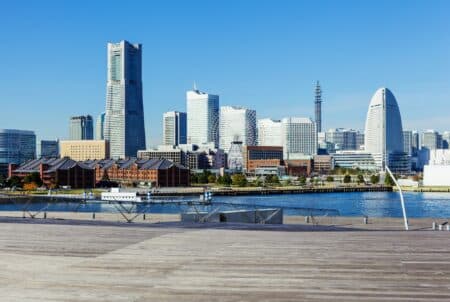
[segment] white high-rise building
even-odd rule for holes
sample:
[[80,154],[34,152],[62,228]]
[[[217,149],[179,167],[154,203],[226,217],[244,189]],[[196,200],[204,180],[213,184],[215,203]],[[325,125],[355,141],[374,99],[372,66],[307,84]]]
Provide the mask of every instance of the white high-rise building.
[[282,138],[282,134],[281,127],[282,127],[281,120],[275,120],[268,118],[263,119],[259,119],[257,122],[257,140],[259,146],[283,146]]
[[225,152],[229,152],[232,141],[237,141],[242,142],[242,145],[247,145],[251,146],[256,145],[256,112],[257,111],[240,107],[228,106],[222,106],[220,109],[220,125],[219,130],[220,144],[220,148],[225,150]]
[[408,157],[404,151],[403,132],[401,116],[397,102],[394,96],[390,90],[386,88],[381,88],[376,91],[371,100],[368,111],[365,128],[365,151],[371,153],[378,168],[384,171],[387,164],[391,170],[399,172],[407,172],[411,169]]
[[308,118],[291,117],[282,119],[282,135],[283,145],[284,159],[288,160],[297,159],[307,156],[312,156],[317,154],[317,134],[315,122]]
[[110,156],[114,158],[137,157],[137,150],[142,150],[146,148],[146,143],[143,106],[142,83],[142,44],[132,44],[126,41],[122,41],[118,43],[108,43],[107,95],[106,100],[105,120],[104,129],[104,139],[109,141],[110,147]]
[[427,130],[423,132],[422,137],[422,148],[426,148],[429,150],[439,149],[440,147],[440,136],[438,132],[434,130]]
[[403,131],[404,151],[404,152],[408,154],[410,156],[412,156],[413,146],[412,147],[413,139],[413,132],[409,130],[404,130],[406,131]]
[[174,111],[170,111],[172,112],[167,112],[163,114],[163,144],[168,145],[176,146],[180,144],[187,144],[187,138],[186,113],[182,112]]
[[187,143],[199,145],[207,143],[213,142],[215,147],[217,147],[219,142],[219,96],[206,93],[199,91],[195,86],[193,90],[187,91],[186,95],[187,101]]

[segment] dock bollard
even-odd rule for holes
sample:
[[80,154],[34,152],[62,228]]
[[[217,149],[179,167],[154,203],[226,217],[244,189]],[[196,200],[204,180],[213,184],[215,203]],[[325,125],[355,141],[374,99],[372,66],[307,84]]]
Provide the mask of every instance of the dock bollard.
[[432,225],[432,230],[436,230],[436,222],[433,222]]
[[363,224],[368,224],[368,216],[364,216],[363,222],[365,223]]
[[439,231],[442,231],[443,229],[443,225],[441,224],[439,224]]
[[146,214],[144,212],[143,216],[143,220],[146,220]]
[[92,219],[95,219],[95,212],[93,212],[92,215]]
[[44,219],[48,218],[47,217],[47,212],[44,212]]
[[305,216],[305,222],[308,223],[309,223],[309,216]]
[[450,231],[450,225],[448,223],[446,227],[447,231]]

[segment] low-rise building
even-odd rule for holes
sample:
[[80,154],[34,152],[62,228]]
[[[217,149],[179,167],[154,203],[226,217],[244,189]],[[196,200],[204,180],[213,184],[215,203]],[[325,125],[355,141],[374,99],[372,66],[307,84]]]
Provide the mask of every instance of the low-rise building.
[[22,179],[32,173],[39,173],[41,179],[46,187],[51,188],[63,187],[80,188],[93,188],[95,185],[95,178],[94,169],[81,162],[78,162],[66,157],[62,158],[42,158],[29,161],[21,165],[10,164],[8,174],[9,177],[16,176]]
[[312,172],[313,166],[313,161],[311,157],[307,158],[306,156],[304,159],[286,160],[284,162],[286,169],[286,174],[290,176],[310,176]]
[[334,160],[332,156],[328,155],[315,155],[313,158],[313,169],[315,173],[322,174],[329,174],[333,169],[334,171]]
[[256,168],[269,168],[278,167],[283,164],[283,147],[279,146],[243,146],[244,162],[244,167],[247,173],[255,173]]
[[101,159],[109,158],[109,145],[108,141],[104,140],[65,140],[60,142],[60,157],[69,157],[74,160],[79,161]]
[[112,181],[120,183],[143,182],[149,183],[154,187],[168,187],[189,186],[190,182],[190,176],[189,169],[183,166],[166,159],[130,159],[118,160],[107,159],[103,160],[89,160],[82,163],[96,170],[95,171],[96,184],[102,181]]
[[429,151],[429,160],[428,164],[424,166],[424,172],[423,185],[428,186],[450,186],[450,149],[435,149]]
[[334,159],[334,163],[335,167],[345,168],[350,169],[356,169],[376,171],[379,170],[372,155],[369,153],[362,151],[338,151],[332,155]]

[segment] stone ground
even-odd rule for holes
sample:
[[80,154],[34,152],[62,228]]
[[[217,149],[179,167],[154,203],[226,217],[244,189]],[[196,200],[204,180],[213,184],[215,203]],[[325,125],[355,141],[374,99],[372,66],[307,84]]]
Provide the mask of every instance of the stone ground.
[[0,301],[301,301],[450,301],[450,231],[431,231],[431,219],[410,220],[412,231],[403,231],[402,219],[369,219],[370,224],[364,225],[361,218],[321,218],[318,225],[304,224],[304,217],[288,217],[286,225],[202,224],[185,224],[175,221],[177,216],[161,215],[146,220],[131,224],[120,222],[117,216],[101,215],[92,220],[90,214],[51,219],[52,213],[48,213],[48,219],[24,219],[10,216],[21,216],[23,213],[1,213],[0,222]]

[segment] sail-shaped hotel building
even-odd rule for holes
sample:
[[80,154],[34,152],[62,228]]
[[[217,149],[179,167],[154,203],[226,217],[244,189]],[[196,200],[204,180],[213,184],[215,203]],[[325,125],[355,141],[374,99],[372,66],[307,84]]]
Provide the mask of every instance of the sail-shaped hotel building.
[[410,172],[410,163],[408,155],[404,152],[403,141],[403,130],[400,112],[396,99],[391,91],[386,88],[379,88],[373,96],[370,102],[365,127],[365,151],[371,154],[375,161],[376,166],[384,172],[386,165],[393,171],[400,173],[406,173]]

